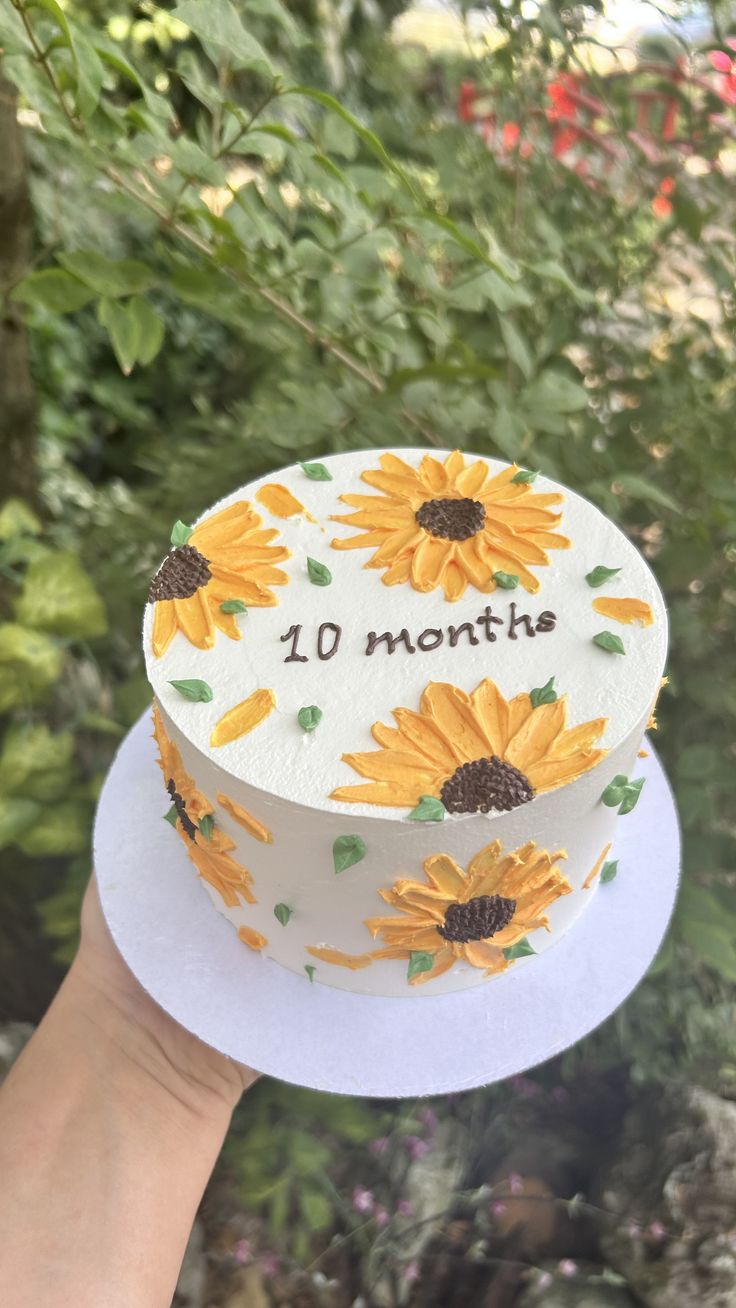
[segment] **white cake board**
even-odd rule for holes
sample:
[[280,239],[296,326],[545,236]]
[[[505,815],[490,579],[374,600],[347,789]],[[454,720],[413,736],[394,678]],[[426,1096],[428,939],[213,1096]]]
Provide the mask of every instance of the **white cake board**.
[[460,1091],[508,1078],[555,1056],[595,1028],[621,1004],[644,974],[659,947],[672,912],[678,884],[680,844],[675,804],[661,764],[651,752],[640,767],[647,780],[636,810],[619,822],[613,856],[619,860],[618,877],[594,891],[593,902],[557,945],[483,984],[451,994],[405,998],[368,997],[314,983],[245,948],[230,923],[214,909],[179,838],[162,818],[167,806],[147,712],[124,740],[107,777],[99,803],[94,835],[95,865],[103,911],[118,949],[145,990],[179,1023],[234,1060],[285,1081],[320,1090],[365,1096],[412,1097]]

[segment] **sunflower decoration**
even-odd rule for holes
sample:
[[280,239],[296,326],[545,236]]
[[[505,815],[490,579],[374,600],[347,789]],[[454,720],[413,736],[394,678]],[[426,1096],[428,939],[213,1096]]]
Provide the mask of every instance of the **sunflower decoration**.
[[505,971],[513,960],[505,953],[539,928],[551,929],[545,909],[573,888],[556,863],[567,854],[538,849],[533,840],[504,856],[501,841],[494,841],[474,856],[465,872],[448,854],[432,854],[424,863],[426,881],[400,880],[378,893],[401,914],[367,919],[366,924],[373,937],[382,939],[384,947],[372,953],[374,958],[405,959],[409,962],[409,984],[420,984],[446,973],[459,959],[479,968],[488,976]]
[[381,748],[377,751],[345,754],[342,759],[362,776],[370,779],[367,784],[344,786],[332,792],[331,798],[343,802],[415,807],[427,795],[440,800],[448,812],[459,814],[510,810],[541,794],[568,783],[596,766],[607,751],[595,746],[608,722],[603,717],[567,728],[568,704],[566,696],[535,704],[532,694],[522,693],[507,701],[493,681],[485,678],[470,695],[449,683],[430,683],[422,694],[419,713],[401,707],[392,711],[398,727],[375,723],[371,732]]
[[240,897],[251,903],[257,902],[253,893],[253,880],[250,873],[230,856],[230,851],[235,848],[234,842],[214,823],[212,806],[185,770],[179,751],[166,732],[158,705],[154,705],[154,735],[160,751],[159,761],[176,816],[175,827],[185,843],[188,855],[197,868],[199,875],[215,889],[228,907],[239,907]]
[[291,557],[288,548],[270,544],[279,534],[278,529],[261,529],[262,519],[246,501],[240,501],[206,518],[189,533],[185,527],[153,579],[147,601],[155,605],[152,645],[156,658],[164,655],[178,630],[192,643],[203,650],[214,647],[217,628],[234,641],[242,638],[235,615],[249,606],[275,606],[278,601],[271,587],[288,583],[288,575],[275,565]]
[[496,590],[496,573],[512,574],[529,593],[537,593],[540,583],[529,568],[549,564],[547,550],[570,548],[570,541],[555,531],[562,515],[553,508],[562,502],[562,493],[535,493],[527,477],[515,464],[492,476],[485,461],[478,460],[467,465],[461,451],[453,451],[443,463],[426,454],[417,470],[390,452],[380,456],[380,469],[363,471],[362,480],[382,492],[381,496],[345,494],[340,498],[356,511],[332,519],[366,531],[357,536],[331,541],[337,550],[376,548],[366,567],[386,569],[382,579],[386,586],[409,582],[419,592],[429,592],[442,585],[447,601],[459,600],[469,583],[485,594]]

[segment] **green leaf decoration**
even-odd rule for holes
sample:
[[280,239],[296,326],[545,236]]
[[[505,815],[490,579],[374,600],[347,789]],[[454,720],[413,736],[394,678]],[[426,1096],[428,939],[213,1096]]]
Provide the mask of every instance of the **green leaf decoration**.
[[193,528],[180,520],[177,520],[172,529],[170,538],[172,546],[179,547],[185,545],[190,538],[193,532]]
[[603,865],[600,876],[601,883],[608,883],[615,879],[618,871],[618,860],[614,860],[610,861],[606,861]]
[[536,480],[539,475],[539,470],[528,470],[520,469],[511,479],[511,484],[531,484]]
[[292,915],[292,909],[283,903],[279,903],[274,906],[274,915],[282,926],[286,926]]
[[512,960],[537,954],[526,937],[525,937],[514,945],[503,950],[504,957],[508,960]]
[[323,714],[321,709],[315,705],[302,707],[299,711],[297,717],[299,724],[305,732],[311,732],[315,730],[322,718]]
[[619,815],[623,816],[631,812],[637,805],[641,791],[645,783],[645,778],[640,778],[628,784],[623,801],[619,809]]
[[237,599],[229,599],[220,604],[221,611],[225,614],[247,613],[247,607],[244,601]]
[[407,972],[407,981],[411,981],[415,976],[431,970],[434,964],[435,958],[433,953],[426,951],[411,951],[409,961]]
[[443,821],[447,815],[447,811],[441,800],[433,796],[421,796],[419,803],[408,815],[410,820],[419,821],[432,821],[436,822]]
[[622,568],[609,568],[603,565],[598,565],[585,575],[585,579],[589,586],[593,588],[597,588],[604,584],[611,578],[620,572]]
[[618,807],[619,815],[626,815],[636,807],[642,789],[645,783],[645,778],[641,778],[631,781],[623,774],[617,774],[609,784],[601,795],[601,802],[610,807]]
[[186,679],[182,680],[172,680],[168,683],[184,698],[193,702],[211,702],[213,698],[213,692],[208,683],[199,679]]
[[617,635],[609,631],[605,630],[598,633],[592,637],[592,643],[607,652],[621,655],[625,655],[626,651],[621,638]]
[[332,576],[330,570],[322,563],[308,556],[307,561],[307,569],[309,578],[312,584],[323,587],[331,584],[332,580]]
[[517,588],[519,583],[519,576],[515,574],[510,574],[503,571],[498,571],[493,574],[493,578],[499,587],[509,590]]
[[172,827],[176,828],[178,817],[178,813],[175,805],[172,805],[168,811],[164,816],[164,820],[169,823]]
[[533,708],[537,708],[541,705],[554,703],[559,698],[554,688],[554,677],[553,675],[544,686],[533,689],[530,693],[530,698]]
[[366,844],[359,835],[346,835],[336,838],[333,844],[333,854],[334,870],[336,874],[340,873],[364,859],[367,852]]
[[301,469],[309,479],[316,481],[332,481],[332,475],[326,467],[320,463],[300,463]]
[[617,774],[608,785],[603,792],[601,796],[601,802],[608,807],[617,807],[623,800],[628,782],[628,777],[623,774]]
[[309,979],[310,983],[314,983],[314,978],[316,970],[316,966],[312,964],[305,964],[304,969]]
[[199,825],[199,830],[204,838],[209,842],[211,839],[215,824],[214,817],[210,814],[204,814],[200,820]]

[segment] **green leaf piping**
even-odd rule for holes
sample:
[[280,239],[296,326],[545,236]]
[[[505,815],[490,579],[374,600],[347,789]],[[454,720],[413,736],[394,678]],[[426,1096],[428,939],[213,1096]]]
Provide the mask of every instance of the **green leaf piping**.
[[277,903],[273,908],[274,915],[280,924],[285,927],[291,918],[293,910],[284,903]]
[[229,599],[224,601],[220,605],[220,609],[223,614],[247,613],[247,607],[244,601],[239,599]]
[[533,689],[530,693],[530,698],[533,709],[542,705],[557,702],[558,696],[554,688],[554,675],[545,684],[544,686]]
[[607,630],[598,633],[592,637],[592,643],[607,652],[621,655],[625,655],[626,651],[623,642],[619,636]]
[[309,556],[307,558],[307,570],[310,582],[315,585],[323,587],[331,584],[332,580],[332,576],[330,570],[322,563]]
[[500,588],[509,590],[517,588],[519,583],[519,576],[515,574],[510,574],[503,571],[496,571],[493,575],[493,579]]
[[346,835],[336,838],[332,845],[334,869],[336,874],[340,873],[364,859],[367,852],[366,844],[359,835]]
[[503,950],[504,957],[508,960],[513,960],[524,957],[535,955],[537,951],[535,951],[529,942],[527,937],[525,937],[513,945]]
[[213,692],[208,683],[199,679],[185,679],[183,680],[172,680],[168,683],[184,698],[192,702],[201,702],[205,703],[213,701]]
[[312,964],[305,964],[304,969],[309,979],[310,983],[314,983],[314,977],[316,970],[316,966]]
[[164,816],[164,820],[169,823],[172,827],[176,828],[178,817],[178,813],[175,805],[172,805]]
[[585,575],[585,579],[589,586],[593,588],[598,588],[611,578],[620,572],[622,568],[609,568],[603,565],[598,565]]
[[179,547],[186,544],[190,538],[193,532],[193,528],[180,520],[177,520],[172,529],[170,538],[172,546]]
[[319,724],[323,716],[322,710],[315,705],[301,707],[297,715],[297,719],[300,726],[305,732],[313,732]]
[[531,484],[536,480],[539,475],[539,470],[528,470],[520,469],[511,479],[511,484]]
[[407,981],[411,981],[415,976],[431,970],[434,964],[435,958],[434,954],[428,951],[411,951],[407,971]]
[[301,469],[308,478],[315,481],[332,481],[332,475],[326,467],[321,463],[300,463]]
[[607,883],[615,879],[618,869],[618,859],[604,862],[601,872],[600,879],[602,883]]
[[443,821],[447,815],[447,811],[441,800],[433,796],[426,795],[420,797],[419,803],[408,815],[409,819],[415,821],[432,821],[436,822]]

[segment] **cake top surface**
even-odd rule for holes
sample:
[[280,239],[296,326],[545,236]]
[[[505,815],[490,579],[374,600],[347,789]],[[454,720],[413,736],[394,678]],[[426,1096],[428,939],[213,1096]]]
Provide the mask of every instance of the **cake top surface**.
[[190,528],[177,523],[168,555],[153,581],[144,619],[144,644],[150,685],[171,719],[204,756],[261,792],[315,808],[389,819],[406,818],[425,797],[452,813],[503,811],[576,779],[644,719],[656,696],[667,648],[667,619],[660,591],[645,561],[617,527],[589,502],[555,482],[509,464],[468,454],[402,449],[345,453],[269,474],[226,496]]

